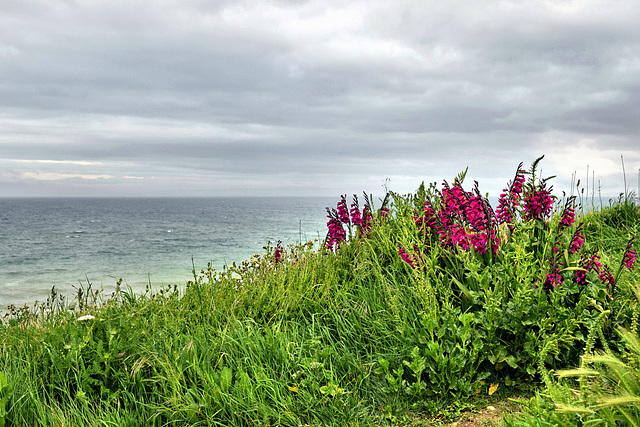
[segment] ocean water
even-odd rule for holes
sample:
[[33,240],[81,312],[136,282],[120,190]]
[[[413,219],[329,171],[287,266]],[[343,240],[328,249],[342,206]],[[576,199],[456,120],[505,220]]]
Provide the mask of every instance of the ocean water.
[[184,284],[192,278],[192,259],[198,272],[210,263],[217,268],[247,259],[257,253],[264,253],[263,246],[281,240],[285,245],[326,237],[326,206],[335,206],[338,198],[271,198],[133,199],[39,198],[35,199],[0,199],[0,310],[10,303],[31,305],[36,301],[45,301],[53,287],[72,298],[75,287],[90,282],[93,289],[113,290],[119,277],[136,291],[142,291],[149,282],[156,289],[166,284]]

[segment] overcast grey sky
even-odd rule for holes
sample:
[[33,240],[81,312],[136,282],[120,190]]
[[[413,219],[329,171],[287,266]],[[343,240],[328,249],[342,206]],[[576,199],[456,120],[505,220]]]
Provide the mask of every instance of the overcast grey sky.
[[382,0],[258,0],[242,1],[173,0],[5,0],[0,3],[0,196],[111,196],[338,195],[344,193],[379,192],[386,180],[391,191],[413,192],[421,182],[449,180],[469,165],[469,180],[478,179],[481,190],[495,196],[511,177],[520,161],[528,165],[544,153],[543,175],[559,175],[553,182],[556,190],[568,190],[573,172],[584,182],[587,170],[606,195],[624,191],[621,160],[623,155],[629,187],[635,191],[640,155],[640,11],[637,0],[570,1]]

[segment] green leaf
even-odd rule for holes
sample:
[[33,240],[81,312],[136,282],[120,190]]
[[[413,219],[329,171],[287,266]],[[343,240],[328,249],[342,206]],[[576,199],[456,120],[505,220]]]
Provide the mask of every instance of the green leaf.
[[220,387],[223,392],[228,392],[232,382],[232,370],[228,367],[224,367],[222,370],[220,377]]

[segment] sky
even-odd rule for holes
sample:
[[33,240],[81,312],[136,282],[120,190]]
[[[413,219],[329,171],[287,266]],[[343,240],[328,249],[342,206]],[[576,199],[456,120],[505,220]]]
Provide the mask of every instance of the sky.
[[578,179],[589,194],[618,195],[626,190],[636,192],[640,161],[640,10],[636,0],[515,1],[433,0],[237,0],[5,0],[0,3],[0,197],[80,196],[137,197],[180,196],[335,196],[388,189],[401,193],[414,192],[420,183],[450,181],[468,166],[467,188],[477,179],[481,191],[497,197],[523,161],[525,169],[542,154],[541,176],[554,176],[554,190],[572,193]]

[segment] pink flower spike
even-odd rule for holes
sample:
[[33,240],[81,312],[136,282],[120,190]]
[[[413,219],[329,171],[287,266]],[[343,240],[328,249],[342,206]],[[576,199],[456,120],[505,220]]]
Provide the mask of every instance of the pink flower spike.
[[570,227],[572,226],[575,220],[575,211],[573,207],[574,199],[575,201],[575,196],[568,199],[563,210],[559,226],[559,230]]
[[351,214],[351,223],[358,227],[362,227],[362,218],[357,197],[357,196],[354,195],[353,199],[353,203],[351,205],[350,216]]
[[554,289],[559,285],[563,283],[562,280],[559,269],[557,267],[555,270],[547,274],[545,281],[543,285],[543,288],[547,293]]
[[636,256],[636,252],[632,250],[628,250],[625,254],[623,261],[624,266],[629,270],[632,270],[635,262]]
[[583,222],[578,227],[574,233],[570,244],[569,253],[573,254],[579,251],[582,247],[585,241],[585,236],[582,234],[583,230]]
[[346,195],[342,195],[340,200],[337,205],[337,208],[338,216],[341,222],[345,224],[350,224],[349,213],[347,208]]
[[417,267],[413,259],[404,249],[404,248],[399,245],[398,244],[399,249],[398,250],[399,255],[401,256],[402,260],[409,264],[412,268],[413,268]]
[[284,261],[284,249],[281,245],[283,241],[278,241],[277,245],[274,252],[274,265],[276,265]]
[[629,241],[624,253],[623,258],[622,265],[623,265],[630,271],[632,270],[635,263],[636,257],[636,252],[632,249],[635,236],[634,236]]

